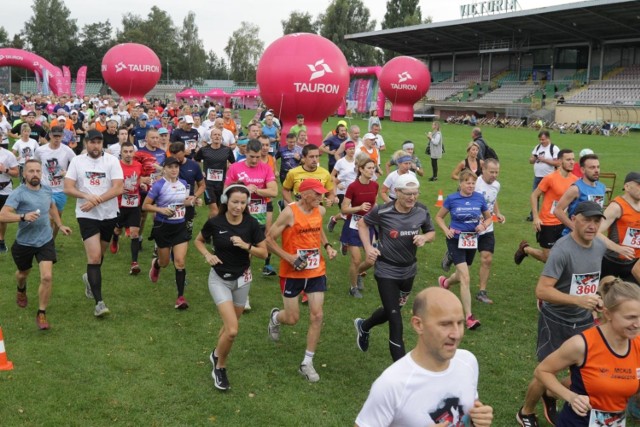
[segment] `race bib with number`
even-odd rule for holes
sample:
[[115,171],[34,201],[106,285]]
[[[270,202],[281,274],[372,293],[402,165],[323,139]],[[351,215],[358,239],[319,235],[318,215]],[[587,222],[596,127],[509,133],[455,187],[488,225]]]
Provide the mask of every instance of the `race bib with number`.
[[638,249],[640,246],[640,229],[628,227],[623,240],[623,245]]
[[223,180],[223,170],[219,169],[207,169],[207,180],[210,181],[216,181],[218,182]]
[[242,287],[252,282],[252,272],[250,267],[249,266],[237,280],[238,288]]
[[358,230],[358,226],[357,225],[358,221],[363,217],[360,215],[353,214],[350,221],[349,226],[351,229]]
[[461,232],[459,236],[458,244],[458,248],[463,249],[477,249],[478,243],[478,234],[475,232]]
[[122,196],[122,207],[137,207],[139,206],[140,198],[138,194],[128,194],[124,193]]
[[600,276],[600,271],[595,272],[580,274],[573,274],[571,280],[570,295],[579,296],[587,296],[596,294],[598,288]]
[[320,253],[319,249],[298,249],[297,253],[299,257],[300,256],[304,256],[306,253],[307,260],[307,264],[305,268],[309,270],[318,268],[320,265]]
[[626,415],[624,411],[620,412],[608,412],[592,409],[590,412],[588,427],[626,427]]
[[258,202],[256,203],[252,202],[249,206],[249,210],[250,214],[254,215],[257,214],[266,214],[267,210],[267,206],[266,203],[262,203]]
[[591,201],[595,202],[599,204],[601,208],[604,207],[604,195],[588,195],[588,200]]
[[138,141],[138,144],[140,148],[145,148],[146,146],[146,140],[142,139]]
[[174,220],[181,219],[185,217],[186,210],[184,204],[171,204],[167,207],[171,208],[175,212],[173,216],[169,217],[168,219]]

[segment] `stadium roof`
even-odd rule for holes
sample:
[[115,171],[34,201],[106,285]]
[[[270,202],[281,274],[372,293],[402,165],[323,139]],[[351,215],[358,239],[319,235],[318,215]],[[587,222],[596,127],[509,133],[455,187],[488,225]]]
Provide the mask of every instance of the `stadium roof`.
[[401,54],[417,57],[438,56],[450,55],[454,52],[461,54],[500,52],[520,52],[553,45],[557,47],[585,45],[589,42],[596,44],[623,43],[637,43],[640,39],[640,1],[632,0],[591,0],[535,9],[525,10],[436,23],[424,24],[407,27],[346,35],[345,39],[395,51]]

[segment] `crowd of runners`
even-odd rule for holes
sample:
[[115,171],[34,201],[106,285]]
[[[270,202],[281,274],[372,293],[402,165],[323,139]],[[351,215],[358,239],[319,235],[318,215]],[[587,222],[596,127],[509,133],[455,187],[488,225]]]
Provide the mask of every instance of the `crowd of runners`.
[[[272,111],[260,108],[249,123],[243,124],[239,114],[221,105],[149,102],[117,102],[109,97],[76,99],[64,97],[9,96],[0,105],[0,253],[10,251],[16,266],[16,304],[24,309],[28,305],[27,282],[35,258],[40,271],[36,320],[38,329],[50,329],[46,311],[51,294],[58,233],[68,236],[72,229],[62,221],[68,195],[75,199],[75,213],[86,256],[86,271],[82,276],[86,297],[93,300],[96,318],[110,314],[103,291],[102,264],[108,253],[130,250],[129,274],[135,276],[147,271],[150,282],[158,282],[162,271],[173,263],[176,288],[175,310],[189,309],[185,291],[190,243],[211,267],[207,284],[223,324],[211,356],[213,384],[222,391],[230,388],[226,367],[242,313],[251,309],[252,258],[260,258],[262,276],[279,276],[283,307],[273,308],[266,319],[269,338],[277,342],[284,326],[295,325],[300,319],[300,302],[309,304],[309,322],[305,352],[298,370],[310,383],[321,379],[313,364],[322,329],[324,296],[327,286],[326,265],[340,253],[350,257],[347,296],[362,299],[368,271],[375,277],[381,305],[366,318],[354,319],[357,347],[367,352],[372,328],[388,322],[389,350],[394,363],[376,382],[356,422],[359,426],[396,424],[491,425],[492,409],[478,400],[478,365],[472,353],[457,349],[465,329],[476,330],[482,323],[473,313],[473,304],[493,304],[487,289],[495,246],[494,223],[507,220],[498,206],[500,162],[478,128],[473,128],[466,156],[451,173],[459,190],[445,197],[441,208],[433,213],[418,200],[424,171],[413,141],[405,141],[382,167],[381,157],[386,148],[380,120],[370,120],[366,131],[341,119],[320,146],[309,144],[302,114],[294,123],[281,123]],[[546,419],[554,425],[603,425],[588,420],[623,420],[627,401],[638,389],[637,335],[640,330],[640,172],[625,175],[623,193],[606,205],[607,190],[599,180],[599,157],[590,150],[576,154],[553,144],[549,132],[542,130],[529,158],[534,174],[530,216],[539,249],[524,240],[515,248],[514,263],[519,265],[529,256],[545,264],[535,290],[539,301],[538,366],[516,418],[523,427],[537,426],[536,403],[542,399]],[[414,300],[411,324],[418,337],[417,346],[407,354],[404,344],[402,311],[418,274],[417,250],[435,241],[436,227],[447,237],[441,268],[452,274],[439,276],[438,286],[421,291]],[[431,162],[431,181],[438,181],[438,160],[446,149],[439,122],[418,146],[426,146]],[[472,298],[470,269],[477,251],[480,255],[479,289]],[[4,237],[9,223],[17,223],[16,239],[9,248]],[[144,240],[154,254],[147,264],[138,260]],[[340,224],[340,248],[334,248],[327,237]],[[196,213],[209,216],[201,230],[193,230]],[[570,368],[571,380],[561,384],[555,374]],[[460,300],[448,290],[459,284]],[[555,399],[559,397],[567,402],[560,412]],[[323,154],[328,157],[328,169],[319,165]],[[325,210],[336,205],[339,212],[331,216]]]

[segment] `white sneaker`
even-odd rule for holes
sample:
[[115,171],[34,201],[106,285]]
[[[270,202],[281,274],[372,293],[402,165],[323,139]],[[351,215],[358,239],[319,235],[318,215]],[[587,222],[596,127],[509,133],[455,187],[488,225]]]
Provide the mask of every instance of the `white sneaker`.
[[268,333],[270,337],[273,341],[277,341],[279,340],[280,332],[280,324],[276,325],[273,320],[274,314],[275,313],[279,312],[279,308],[273,308],[271,311],[269,319],[268,328]]
[[248,295],[247,298],[244,309],[245,312],[251,311],[251,308],[252,310],[250,303]]
[[299,373],[303,376],[310,382],[314,383],[319,381],[320,380],[320,376],[319,375],[316,371],[313,366],[314,365],[310,363],[308,364],[301,364],[299,369]]
[[85,285],[85,296],[89,299],[93,299],[94,297],[92,292],[91,287],[88,280],[88,276],[86,272],[82,275],[82,279]]
[[110,311],[103,301],[99,301],[97,305],[96,304],[94,313],[95,317],[102,317],[106,315],[110,314]]

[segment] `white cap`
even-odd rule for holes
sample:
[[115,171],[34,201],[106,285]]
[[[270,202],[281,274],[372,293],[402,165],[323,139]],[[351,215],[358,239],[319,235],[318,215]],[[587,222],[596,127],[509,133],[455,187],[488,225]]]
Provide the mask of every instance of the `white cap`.
[[376,136],[374,134],[370,133],[366,133],[363,137],[363,139],[376,139]]
[[22,116],[26,116],[28,113],[28,111],[23,109],[22,111],[21,109],[20,115]]
[[406,173],[399,176],[396,180],[394,184],[395,189],[419,188],[420,184],[414,174],[410,173]]
[[580,151],[579,156],[581,158],[586,155],[593,154],[594,154],[593,150],[592,150],[588,148],[585,148]]
[[188,123],[193,124],[194,122],[193,117],[190,115],[185,115],[184,118],[185,123]]

